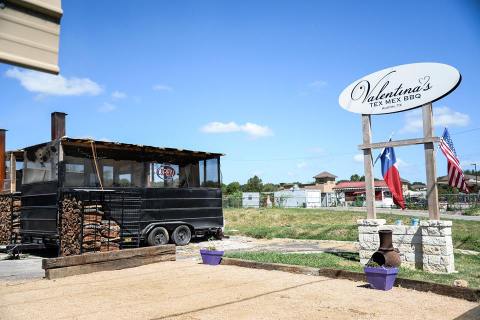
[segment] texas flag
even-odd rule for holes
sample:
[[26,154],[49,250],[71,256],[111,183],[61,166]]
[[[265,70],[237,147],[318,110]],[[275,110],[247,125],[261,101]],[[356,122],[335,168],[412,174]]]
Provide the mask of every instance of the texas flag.
[[403,209],[405,209],[405,202],[403,196],[402,188],[401,183],[399,172],[397,168],[397,163],[393,147],[386,147],[380,157],[381,159],[381,168],[383,177],[390,190],[392,194],[394,203],[401,207]]

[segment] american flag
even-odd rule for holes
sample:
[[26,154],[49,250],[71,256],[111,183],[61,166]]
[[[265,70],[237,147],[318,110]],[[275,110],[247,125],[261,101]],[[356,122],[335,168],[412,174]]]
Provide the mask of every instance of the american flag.
[[446,157],[448,161],[447,167],[448,169],[448,184],[453,187],[457,188],[464,192],[468,193],[469,191],[467,187],[464,175],[462,170],[460,166],[460,163],[458,158],[452,141],[448,132],[447,128],[445,128],[443,135],[440,141],[440,148],[443,153]]

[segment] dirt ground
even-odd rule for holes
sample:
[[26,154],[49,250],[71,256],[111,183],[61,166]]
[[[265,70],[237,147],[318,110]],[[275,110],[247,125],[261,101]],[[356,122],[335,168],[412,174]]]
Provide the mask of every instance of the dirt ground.
[[193,242],[186,246],[181,247],[177,247],[177,255],[181,257],[188,256],[198,256],[199,249],[213,244],[219,250],[223,250],[228,252],[241,251],[275,251],[289,253],[300,253],[335,252],[358,252],[358,243],[347,241],[323,240],[303,240],[282,238],[266,239],[258,239],[242,236],[231,236],[221,240],[209,241]]
[[[283,239],[256,239],[248,237],[238,236],[232,236],[232,237],[214,241],[195,241],[186,246],[181,247],[177,247],[177,260],[198,257],[200,248],[203,248],[213,244],[216,248],[229,252],[246,250],[251,251],[269,251],[292,252],[332,252],[345,251],[352,252],[357,251],[356,244],[351,242],[324,240],[305,240]],[[41,257],[36,253],[31,253],[23,255],[21,260],[4,260],[8,255],[0,252],[0,282],[5,281],[13,281],[39,279],[44,277],[44,271],[41,267]],[[44,258],[49,256],[44,254]]]
[[480,307],[476,303],[400,288],[385,292],[364,288],[364,283],[271,271],[250,269],[233,266],[204,266],[192,257],[178,261],[153,264],[129,269],[76,276],[55,280],[37,280],[0,282],[0,319],[216,319],[423,319],[452,319],[464,315],[461,319],[479,319]]

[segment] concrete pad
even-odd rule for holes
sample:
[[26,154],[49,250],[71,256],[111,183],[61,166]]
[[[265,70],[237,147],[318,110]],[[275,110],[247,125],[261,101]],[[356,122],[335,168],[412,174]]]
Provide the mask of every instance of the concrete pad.
[[25,256],[21,259],[15,260],[4,260],[7,256],[5,253],[0,256],[0,282],[7,281],[21,281],[26,280],[39,279],[43,278],[44,274],[44,270],[42,268],[42,258],[35,256]]
[[364,288],[364,283],[313,276],[293,274],[277,271],[256,270],[231,266],[206,266],[190,260],[165,262],[128,269],[75,276],[51,281],[43,280],[12,285],[7,283],[0,283],[0,300],[1,318],[10,319],[209,319],[407,319],[452,319],[473,310],[478,304],[457,299],[400,288],[385,292]]

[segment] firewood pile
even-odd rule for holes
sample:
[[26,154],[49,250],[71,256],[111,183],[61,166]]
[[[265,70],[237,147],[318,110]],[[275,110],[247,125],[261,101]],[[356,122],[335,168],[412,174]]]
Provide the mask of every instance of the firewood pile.
[[20,215],[21,203],[20,199],[14,198],[10,194],[0,195],[0,244],[5,245],[11,243],[12,235],[19,234],[20,224]]
[[12,232],[13,236],[17,243],[21,242],[20,241],[20,226],[21,202],[20,198],[13,198],[13,209],[12,216],[13,214],[12,221]]
[[62,222],[60,238],[60,251],[62,256],[74,255],[89,252],[102,252],[120,250],[120,227],[115,221],[107,219],[102,205],[97,203],[90,203],[87,201],[76,200],[75,198],[64,198],[62,202]]

